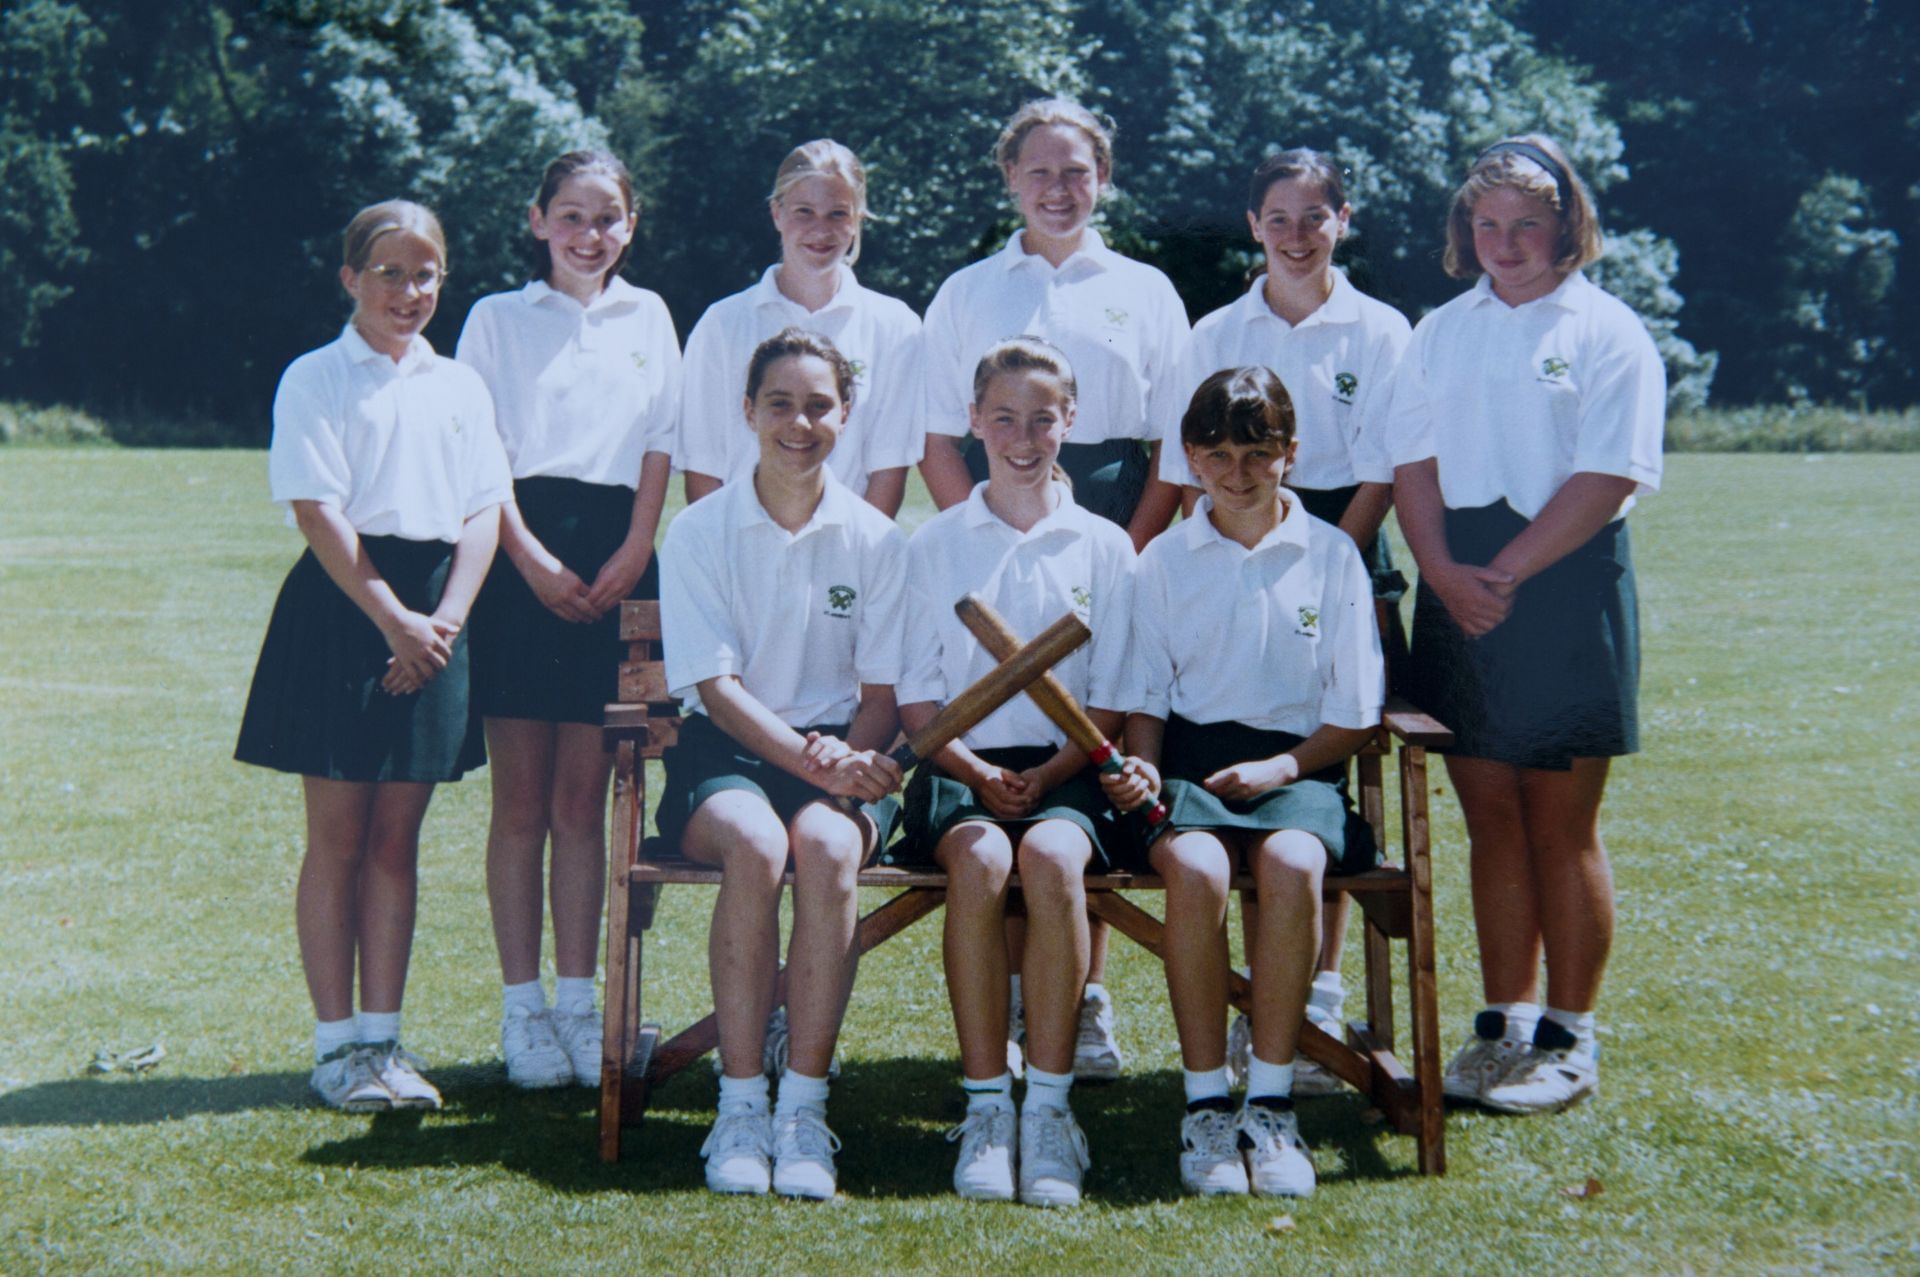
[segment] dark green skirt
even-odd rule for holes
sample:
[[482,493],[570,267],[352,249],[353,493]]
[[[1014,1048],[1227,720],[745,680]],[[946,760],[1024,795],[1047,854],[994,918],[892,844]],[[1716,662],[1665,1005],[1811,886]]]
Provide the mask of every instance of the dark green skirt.
[[[786,823],[810,802],[834,800],[827,792],[749,752],[702,713],[690,713],[683,719],[677,743],[665,749],[662,758],[665,778],[655,819],[662,847],[676,853],[687,824],[701,804],[724,790],[742,790],[759,796]],[[873,820],[879,833],[875,846],[884,849],[898,819],[899,804],[891,795],[877,803],[861,804],[860,809]],[[797,729],[804,735],[809,731],[844,738],[848,725],[836,724]]]
[[[1118,439],[1089,444],[1064,443],[1057,459],[1071,481],[1075,504],[1124,528],[1131,520],[1149,476],[1148,444],[1138,439]],[[966,435],[963,444],[969,473],[976,484],[988,478],[986,455],[978,440]]]
[[[474,699],[479,716],[600,724],[607,703],[617,699],[617,671],[626,649],[619,637],[619,608],[613,608],[593,624],[567,621],[543,606],[505,553],[497,556],[472,612]],[[516,480],[515,501],[530,532],[589,587],[631,528],[634,489],[545,476]],[[657,557],[628,596],[634,598],[658,598]]]
[[[1400,691],[1408,663],[1408,639],[1398,605],[1408,587],[1407,578],[1393,566],[1388,538],[1381,530],[1367,546],[1360,547],[1362,558],[1368,570],[1375,599],[1387,604],[1385,629],[1380,635],[1390,691]],[[1337,526],[1359,489],[1358,484],[1332,489],[1293,488],[1308,514]]]
[[[922,762],[906,787],[902,841],[882,859],[889,864],[928,866],[935,864],[934,852],[942,836],[963,821],[984,821],[1002,828],[1016,847],[1024,832],[1041,821],[1058,818],[1076,825],[1087,835],[1094,849],[1087,872],[1098,873],[1137,867],[1141,850],[1109,806],[1092,767],[1083,768],[1045,796],[1040,807],[1031,816],[1015,821],[1001,820],[979,803],[971,787],[945,774],[932,762]],[[1040,765],[1058,752],[1052,745],[981,750],[980,757],[990,764],[1018,773]]]
[[1247,800],[1225,801],[1205,789],[1201,783],[1211,774],[1238,763],[1272,757],[1299,745],[1303,738],[1289,733],[1255,728],[1234,720],[1200,725],[1175,714],[1167,721],[1162,750],[1163,801],[1169,812],[1168,827],[1175,830],[1241,830],[1259,832],[1298,830],[1314,835],[1326,848],[1330,864],[1346,874],[1371,869],[1379,860],[1371,829],[1352,807],[1348,793],[1347,764],[1343,762]]
[[[486,761],[478,717],[469,716],[468,640],[464,631],[453,640],[451,662],[417,693],[396,697],[380,689],[392,653],[377,626],[335,585],[309,549],[291,569],[274,607],[251,686],[234,756],[237,760],[291,773],[355,782],[437,782],[454,780]],[[451,543],[364,535],[359,544],[404,606],[429,614],[441,598],[452,557]]]
[[[1626,523],[1622,518],[1607,525],[1587,543],[1518,588],[1508,619],[1481,639],[1468,638],[1424,580],[1416,592],[1408,697],[1453,730],[1456,742],[1446,752],[1543,770],[1567,770],[1574,758],[1620,756],[1638,751],[1637,694],[1639,667],[1637,604]],[[1485,565],[1530,523],[1503,501],[1486,507],[1445,511],[1449,551],[1460,564]]]

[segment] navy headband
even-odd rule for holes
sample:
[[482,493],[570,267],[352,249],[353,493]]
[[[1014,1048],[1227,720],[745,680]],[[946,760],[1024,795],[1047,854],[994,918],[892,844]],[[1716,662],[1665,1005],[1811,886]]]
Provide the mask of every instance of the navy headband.
[[1544,149],[1532,143],[1521,141],[1501,141],[1485,149],[1475,161],[1476,166],[1490,157],[1502,154],[1515,154],[1531,160],[1542,168],[1555,182],[1560,211],[1563,215],[1571,213],[1573,204],[1571,179],[1565,168]]

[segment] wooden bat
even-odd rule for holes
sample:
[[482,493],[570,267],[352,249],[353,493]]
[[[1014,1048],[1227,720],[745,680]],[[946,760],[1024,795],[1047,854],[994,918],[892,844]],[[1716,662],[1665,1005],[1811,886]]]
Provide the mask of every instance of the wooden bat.
[[[1108,741],[1067,689],[1050,671],[1025,687],[1026,694],[1078,746],[1087,752],[1090,761],[1103,772],[1119,773],[1125,770],[1114,745]],[[1020,646],[1017,635],[989,604],[977,594],[969,593],[955,604],[955,613],[991,654],[1002,659]],[[1157,828],[1167,820],[1167,811],[1156,795],[1139,808],[1150,830]]]
[[[1040,678],[1047,677],[1050,668],[1090,639],[1090,629],[1069,611],[1025,645],[1014,644],[1002,657],[1000,665],[964,690],[889,755],[904,772],[965,733]],[[847,812],[858,808],[855,800],[842,797],[835,801]]]

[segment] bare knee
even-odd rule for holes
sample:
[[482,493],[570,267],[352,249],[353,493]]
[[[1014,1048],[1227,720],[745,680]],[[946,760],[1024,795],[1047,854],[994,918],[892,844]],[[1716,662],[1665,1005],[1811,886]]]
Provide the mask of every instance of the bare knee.
[[695,811],[682,838],[682,852],[688,859],[720,867],[731,885],[777,891],[786,865],[788,846],[786,827],[765,801],[744,791],[726,791],[709,798]]
[[866,838],[866,828],[860,821],[825,803],[812,803],[803,808],[794,818],[788,829],[797,878],[842,882],[851,888],[863,857]]
[[1083,878],[1093,850],[1086,834],[1077,826],[1065,821],[1049,820],[1033,826],[1021,840],[1017,856],[1022,885],[1030,904],[1071,901],[1077,905],[1084,895]]
[[418,829],[376,829],[369,834],[363,864],[382,875],[411,879],[417,875],[418,847]]
[[1327,852],[1323,843],[1314,835],[1299,830],[1283,830],[1266,836],[1250,851],[1251,869],[1261,899],[1318,898],[1326,868]]
[[1151,865],[1161,877],[1170,896],[1214,902],[1224,907],[1231,879],[1231,865],[1225,846],[1216,838],[1203,832],[1173,836],[1156,844],[1150,855]]
[[978,822],[965,822],[944,834],[935,850],[935,860],[947,871],[949,903],[999,899],[1004,896],[1013,865],[1012,847],[1005,833],[997,827]]

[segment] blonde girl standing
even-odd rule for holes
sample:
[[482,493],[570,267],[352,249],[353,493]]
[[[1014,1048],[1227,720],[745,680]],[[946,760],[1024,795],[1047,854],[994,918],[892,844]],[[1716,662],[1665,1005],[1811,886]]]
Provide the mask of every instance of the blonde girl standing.
[[[1637,750],[1638,622],[1625,515],[1661,478],[1666,378],[1656,347],[1636,314],[1587,280],[1581,269],[1602,254],[1592,199],[1557,143],[1533,133],[1497,143],[1475,159],[1448,219],[1447,269],[1475,286],[1422,320],[1396,374],[1388,437],[1401,523],[1419,568],[1408,693],[1456,732],[1445,762],[1469,828],[1474,909],[1486,1005],[1444,1079],[1448,1096],[1515,1113],[1554,1111],[1597,1089],[1594,1008],[1613,933],[1612,872],[1597,824],[1611,758]],[[1545,955],[1546,1006],[1539,1003],[1538,970]]]
[[[663,300],[619,278],[638,222],[631,180],[623,163],[605,151],[581,150],[562,155],[549,164],[528,214],[539,274],[523,288],[476,301],[461,335],[457,356],[480,373],[494,396],[500,433],[514,473],[514,499],[502,511],[502,554],[483,591],[475,617],[475,702],[485,722],[492,767],[492,813],[487,852],[488,891],[503,980],[502,1048],[509,1081],[523,1087],[599,1084],[601,1034],[593,987],[605,877],[605,807],[611,764],[598,730],[605,704],[616,695],[619,602],[627,597],[658,597],[653,545],[665,495],[680,383],[680,350]],[[540,975],[543,888],[548,844],[557,976],[555,1004],[549,1011]]]
[[400,1016],[414,927],[419,833],[434,786],[485,762],[484,748],[468,713],[467,615],[495,549],[500,506],[512,493],[485,386],[471,370],[435,354],[422,335],[447,274],[445,238],[436,217],[420,204],[394,199],[360,210],[345,231],[340,279],[355,308],[339,339],[291,363],[276,392],[269,472],[272,495],[308,543],[276,601],[250,690],[235,755],[238,760],[302,775],[308,837],[295,899],[302,963],[316,1015],[313,1091],[325,1105],[356,1112],[440,1106],[440,1094],[420,1073],[421,1061],[401,1046]]
[[915,421],[920,399],[917,359],[920,319],[905,303],[863,287],[854,274],[868,213],[866,170],[848,147],[827,138],[794,147],[778,168],[767,207],[781,244],[781,258],[751,287],[712,304],[695,326],[687,341],[687,380],[674,463],[684,474],[689,503],[723,484],[748,478],[759,458],[754,439],[739,423],[740,375],[757,345],[790,325],[824,335],[846,356],[855,374],[855,396],[847,427],[830,460],[835,475],[844,486],[892,518],[900,509],[907,470],[921,458]]
[[[1015,699],[921,766],[909,788],[903,860],[937,864],[949,874],[944,943],[946,975],[960,1042],[968,1116],[950,1137],[961,1144],[953,1182],[963,1197],[1057,1206],[1079,1202],[1087,1144],[1068,1106],[1082,990],[1087,978],[1090,943],[1083,874],[1124,864],[1124,839],[1117,837],[1084,752],[1024,697]],[[1121,528],[1079,507],[1056,461],[1076,421],[1076,380],[1060,350],[1024,336],[991,346],[975,370],[971,425],[990,474],[965,500],[925,523],[909,545],[908,667],[900,687],[903,724],[913,731],[994,664],[953,612],[953,600],[977,592],[1023,634],[1036,633],[1068,610],[1088,621],[1094,638],[1053,671],[1107,732],[1117,731],[1134,696],[1126,681],[1133,547]],[[1027,1043],[1026,1090],[1016,1126],[1006,1052],[1009,1023],[1008,955],[1003,937],[1009,874],[1018,870],[1028,915],[1022,960]]]

